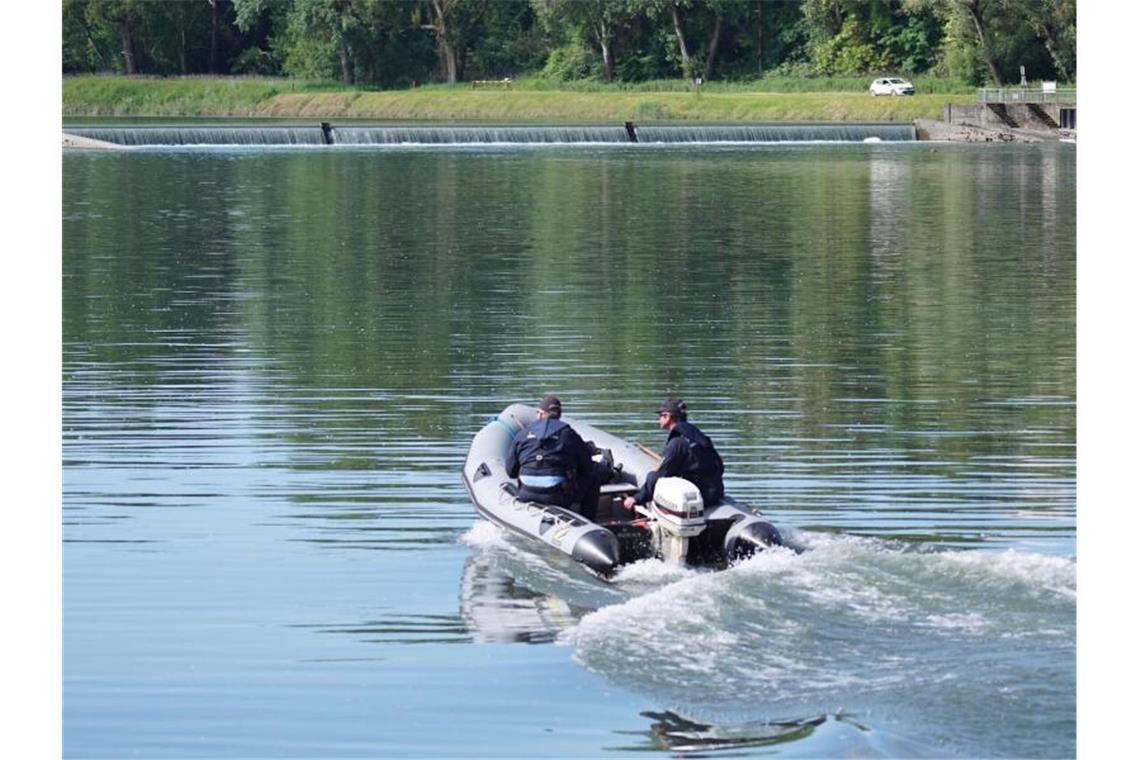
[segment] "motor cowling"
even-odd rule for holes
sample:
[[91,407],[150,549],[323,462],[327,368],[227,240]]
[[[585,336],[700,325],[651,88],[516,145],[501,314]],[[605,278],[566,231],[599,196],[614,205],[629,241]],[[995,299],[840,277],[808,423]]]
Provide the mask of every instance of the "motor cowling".
[[690,539],[700,534],[706,527],[703,499],[698,488],[688,480],[677,477],[664,477],[657,481],[652,500],[653,534],[656,551],[665,561],[678,564],[684,563],[687,557]]

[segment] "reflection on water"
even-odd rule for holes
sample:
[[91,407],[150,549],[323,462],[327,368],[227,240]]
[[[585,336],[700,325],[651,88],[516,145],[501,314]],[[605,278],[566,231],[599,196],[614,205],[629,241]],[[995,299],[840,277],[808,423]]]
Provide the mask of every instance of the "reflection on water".
[[405,644],[467,643],[471,641],[467,628],[457,615],[434,614],[430,615],[396,615],[354,623],[341,625],[297,626],[311,627],[322,633],[349,635],[364,643]]
[[[862,724],[852,716],[842,713],[797,719],[731,724],[717,724],[696,720],[671,710],[642,712],[642,716],[652,721],[648,731],[636,733],[646,737],[645,743],[621,748],[636,751],[656,750],[669,752],[681,757],[769,755],[780,745],[796,743],[811,757],[946,757],[946,751],[919,742],[905,739]],[[749,749],[767,750],[759,752],[741,752]]]
[[558,597],[533,591],[518,583],[512,576],[497,568],[484,552],[472,555],[465,564],[460,596],[462,617],[477,641],[489,643],[500,642],[549,643],[581,618],[585,611],[575,609]]
[[[219,150],[67,153],[63,180],[63,460],[65,751],[90,756],[457,755],[476,747],[488,754],[594,756],[620,732],[643,730],[646,708],[720,728],[835,713],[837,698],[880,738],[888,720],[900,737],[933,736],[944,754],[1065,754],[1073,744],[1075,561],[1075,157],[1052,146],[883,145],[623,149]],[[459,478],[470,436],[510,401],[533,401],[553,390],[573,414],[625,438],[661,445],[652,412],[663,395],[681,393],[726,460],[726,487],[810,550],[767,572],[752,564],[714,575],[634,566],[608,586],[481,528]],[[799,740],[751,752],[830,751],[829,736],[855,737],[851,723],[830,719]],[[645,634],[660,624],[663,642],[684,631],[707,646],[646,657]],[[431,730],[445,703],[454,733]],[[998,726],[977,716],[1013,715]]]
[[643,711],[642,716],[653,720],[647,735],[653,748],[685,753],[702,752],[713,750],[733,750],[748,747],[760,747],[798,740],[810,736],[815,728],[827,721],[827,715],[801,720],[719,726],[696,721],[668,710],[663,712]]

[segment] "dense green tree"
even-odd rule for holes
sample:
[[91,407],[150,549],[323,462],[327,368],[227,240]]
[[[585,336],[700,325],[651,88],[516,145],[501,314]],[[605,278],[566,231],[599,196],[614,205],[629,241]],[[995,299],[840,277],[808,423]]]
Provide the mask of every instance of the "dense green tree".
[[249,41],[237,54],[233,67],[234,73],[247,74],[277,75],[283,72],[281,51],[275,44],[275,37],[286,25],[288,4],[269,0],[233,0],[234,12],[234,26]]
[[330,71],[336,71],[341,83],[355,85],[358,60],[363,53],[372,24],[372,12],[376,4],[367,0],[295,0],[287,16],[287,24],[283,39],[286,45],[284,66],[289,73],[306,78],[328,78]]
[[235,11],[235,25],[244,30],[248,30],[257,24],[262,16],[266,14],[271,5],[271,0],[233,0]]
[[1027,3],[1023,6],[1027,22],[1034,30],[1049,54],[1056,75],[1065,82],[1073,82],[1076,75],[1076,0],[1040,0],[1040,2]]
[[472,35],[475,42],[468,50],[465,71],[472,79],[497,79],[507,77],[514,77],[541,69],[547,58],[550,48],[529,0],[493,0],[487,3],[485,11]]
[[213,19],[217,11],[217,4],[202,0],[197,2],[147,3],[141,17],[141,24],[136,38],[142,59],[146,61],[149,69],[157,73],[175,73],[183,75],[200,72],[216,73],[216,48],[211,49],[214,40]]
[[703,59],[703,78],[710,81],[713,77],[718,55],[721,50],[726,27],[733,28],[746,23],[749,10],[748,3],[741,0],[709,0],[701,9],[705,18],[705,34],[701,36],[705,43],[701,51]]
[[479,36],[482,21],[492,0],[426,0],[427,18],[420,23],[421,28],[431,32],[434,36],[438,47],[443,77],[449,83],[454,84],[462,78],[468,49]]
[[617,68],[616,48],[631,22],[641,9],[638,0],[534,0],[534,8],[548,29],[556,34],[560,27],[569,30],[576,39],[595,48],[601,57],[603,82],[614,81]]
[[736,69],[741,75],[760,76],[781,65],[794,66],[803,62],[806,57],[807,43],[807,34],[802,15],[802,0],[754,0],[754,29],[745,37],[738,40],[738,45],[745,54],[728,62],[729,67]]
[[257,40],[241,33],[234,23],[234,3],[224,0],[173,0],[169,2],[154,2],[150,0],[64,0],[62,7],[63,51],[62,60],[64,72],[112,71],[127,74],[185,75],[189,74],[230,73],[233,62],[247,46],[256,47]]
[[972,84],[1018,81],[1023,66],[1028,79],[1076,80],[1076,0],[164,0],[62,0],[62,62],[64,73],[101,71],[155,75],[226,73],[280,74],[311,79],[336,79],[348,85],[401,86],[432,80],[455,83],[467,77],[486,78],[540,73],[554,79],[596,78],[608,82],[662,78],[751,79],[771,73],[857,76],[889,71],[944,74]]
[[308,79],[338,79],[346,85],[373,84],[384,85],[405,84],[425,78],[431,66],[424,67],[424,53],[430,54],[430,45],[422,31],[418,29],[412,12],[417,6],[397,0],[295,0],[287,4],[258,0],[238,0],[236,24],[247,30],[269,18],[273,30],[268,39],[269,57],[279,63],[282,71],[292,76]]
[[1029,79],[1060,79],[1070,82],[1075,77],[1076,59],[1076,9],[1074,0],[954,0],[951,6],[947,26],[952,43],[947,52],[949,59],[958,66],[951,72],[959,78],[975,84],[982,84],[984,79],[970,63],[971,57],[982,64],[989,81],[1000,86],[1008,82],[1020,81],[1021,66]]
[[64,0],[62,7],[62,62],[64,72],[86,72],[122,70],[115,52],[118,41],[118,36],[113,26],[94,16],[89,12],[90,0]]
[[690,80],[701,77],[707,81],[712,78],[721,44],[726,35],[740,28],[746,28],[756,8],[750,0],[644,0],[645,11],[656,21],[669,26],[675,39],[680,71],[683,77]]
[[[999,0],[955,0],[955,6],[958,12],[961,25],[972,29],[977,56],[985,63],[992,81],[999,86],[1005,82],[995,51],[990,23],[992,15],[988,10],[999,5]],[[967,32],[961,39],[970,39]]]
[[931,2],[895,0],[805,0],[802,7],[810,58],[816,72],[827,75],[853,75],[891,70],[915,73],[927,70],[938,61],[943,25],[938,0]]
[[118,47],[118,55],[113,55],[114,69],[129,75],[141,73],[136,42],[136,33],[142,23],[144,13],[154,9],[139,0],[93,0],[89,2],[72,4],[81,7],[85,23],[92,32],[92,40],[102,40],[111,39]]

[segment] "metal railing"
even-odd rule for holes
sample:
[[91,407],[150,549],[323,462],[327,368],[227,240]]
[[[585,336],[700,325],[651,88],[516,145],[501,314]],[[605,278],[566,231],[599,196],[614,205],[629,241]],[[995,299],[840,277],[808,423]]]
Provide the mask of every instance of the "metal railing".
[[1005,88],[978,88],[978,95],[979,103],[984,104],[1024,103],[1055,104],[1067,106],[1076,106],[1076,88],[1053,88],[1049,89],[1041,88],[1037,89],[1026,87],[1007,87]]

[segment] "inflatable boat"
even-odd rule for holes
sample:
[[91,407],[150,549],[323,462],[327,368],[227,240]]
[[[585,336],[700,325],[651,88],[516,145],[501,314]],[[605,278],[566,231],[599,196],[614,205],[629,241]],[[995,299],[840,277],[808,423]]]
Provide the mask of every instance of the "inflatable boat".
[[671,563],[721,567],[783,542],[777,530],[754,510],[726,496],[715,506],[705,507],[696,486],[680,478],[659,478],[651,503],[628,511],[621,504],[625,496],[632,495],[658,465],[659,456],[639,443],[632,443],[568,416],[561,417],[584,439],[612,458],[614,475],[602,486],[596,523],[569,509],[517,499],[518,481],[508,476],[504,461],[516,435],[537,418],[537,408],[513,403],[474,435],[464,466],[463,480],[478,513],[488,520],[564,554],[605,578],[611,576],[619,566],[654,557]]

